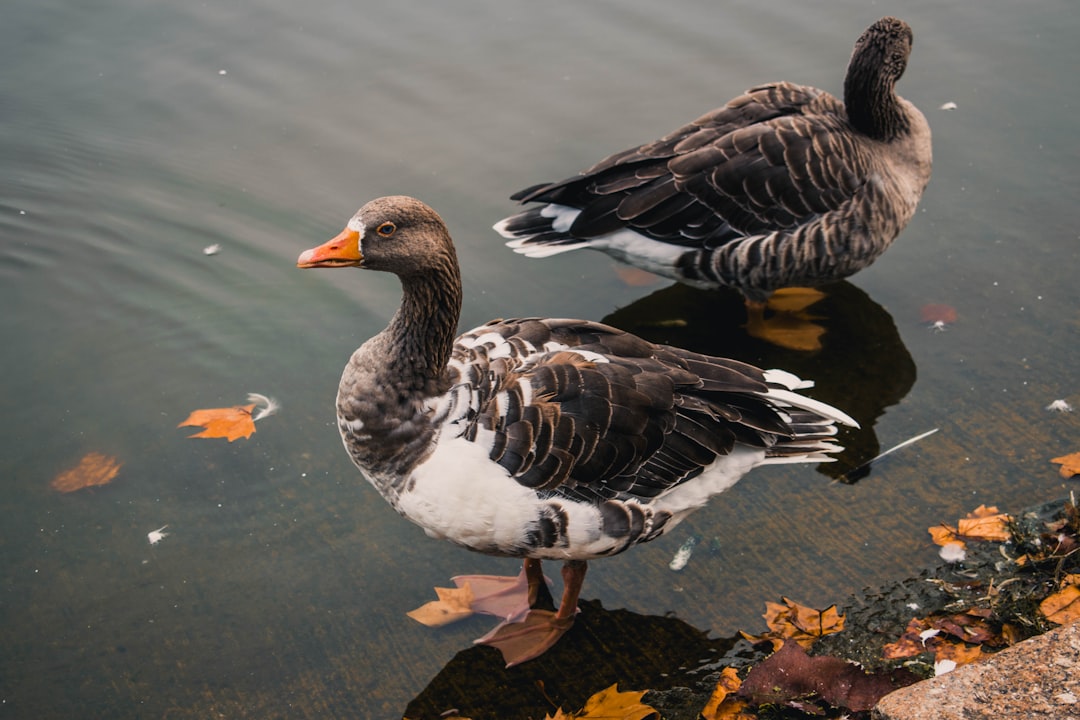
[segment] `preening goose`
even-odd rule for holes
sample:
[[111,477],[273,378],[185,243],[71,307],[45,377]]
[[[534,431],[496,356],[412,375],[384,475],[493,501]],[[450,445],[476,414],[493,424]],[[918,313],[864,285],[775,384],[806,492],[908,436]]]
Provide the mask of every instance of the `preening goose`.
[[628,264],[701,288],[732,287],[759,304],[778,288],[820,285],[846,277],[868,266],[881,255],[909,222],[931,174],[931,131],[921,111],[893,91],[906,67],[912,45],[912,31],[904,21],[887,16],[871,25],[857,40],[845,76],[843,101],[820,89],[784,82],[758,86],[659,140],[609,156],[581,174],[556,182],[537,185],[516,193],[511,199],[537,204],[494,225],[516,251],[535,258],[581,248],[601,250]]
[[437,212],[416,199],[398,196],[375,199],[361,208],[337,237],[298,256],[298,268],[354,267],[395,273],[402,283],[403,301],[387,327],[355,351],[342,374],[337,397],[338,428],[352,461],[395,510],[434,536],[485,554],[524,558],[523,604],[534,603],[542,580],[540,560],[563,560],[564,593],[557,613],[533,610],[501,625],[482,641],[500,648],[509,665],[535,657],[551,646],[573,621],[587,560],[615,554],[659,536],[759,464],[823,461],[840,448],[832,441],[837,423],[856,424],[843,412],[795,392],[810,385],[781,370],[763,371],[743,363],[654,344],[609,326],[582,320],[537,318],[496,320],[454,338],[463,296],[459,266],[449,232]]

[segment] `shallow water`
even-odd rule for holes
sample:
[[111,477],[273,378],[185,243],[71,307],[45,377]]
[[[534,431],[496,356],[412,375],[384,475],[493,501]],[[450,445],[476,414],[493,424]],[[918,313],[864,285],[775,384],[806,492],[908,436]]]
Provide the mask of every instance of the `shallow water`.
[[[1069,492],[1049,458],[1077,450],[1080,415],[1044,411],[1058,397],[1080,406],[1076,353],[1080,300],[1075,199],[1080,196],[1075,133],[1078,14],[1069,2],[855,3],[564,2],[367,3],[254,1],[189,4],[18,0],[6,3],[0,28],[0,273],[2,386],[0,424],[0,717],[395,717],[489,624],[479,619],[433,632],[403,616],[457,572],[516,572],[515,563],[473,555],[431,540],[395,515],[351,467],[334,429],[332,402],[340,370],[352,348],[382,327],[399,300],[396,280],[379,274],[298,272],[296,255],[337,232],[358,206],[379,194],[411,193],[439,209],[454,233],[466,283],[463,329],[497,316],[544,315],[603,319],[655,339],[797,372],[818,381],[817,394],[865,421],[837,466],[763,468],[659,542],[592,565],[583,596],[657,620],[668,613],[717,638],[760,627],[764,602],[783,596],[824,607],[859,588],[906,575],[934,556],[926,529],[988,502],[1013,511]],[[831,292],[819,310],[829,331],[819,353],[784,351],[747,338],[730,295],[622,281],[612,260],[591,252],[530,261],[505,250],[489,225],[514,209],[506,196],[524,186],[565,176],[618,149],[659,136],[757,83],[784,78],[838,92],[852,42],[866,25],[887,12],[904,18],[915,28],[915,51],[899,91],[923,109],[934,131],[935,173],[915,219],[881,261]],[[241,404],[251,391],[274,395],[284,406],[247,441],[191,440],[176,426],[193,409]],[[48,483],[90,451],[117,457],[124,465],[112,484],[63,496]],[[854,486],[831,478],[893,444],[936,426],[940,432],[890,457]],[[930,302],[955,306],[959,319],[940,334],[922,324],[919,309]],[[667,562],[690,535],[700,539],[687,568],[674,574]],[[509,713],[496,693],[480,703],[496,715]],[[170,535],[152,547],[145,534],[167,523]],[[640,652],[662,654],[645,633]]]

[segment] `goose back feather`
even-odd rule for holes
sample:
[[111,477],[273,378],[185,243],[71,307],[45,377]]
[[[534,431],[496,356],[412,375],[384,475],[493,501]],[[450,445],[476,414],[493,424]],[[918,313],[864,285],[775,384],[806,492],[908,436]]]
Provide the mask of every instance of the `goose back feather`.
[[759,302],[780,287],[820,285],[844,278],[873,263],[907,225],[930,178],[932,156],[929,126],[919,109],[895,94],[894,86],[906,68],[912,42],[911,28],[900,19],[885,17],[870,26],[856,42],[845,79],[843,101],[822,90],[785,82],[760,85],[658,140],[614,154],[580,174],[558,182],[535,185],[512,195],[512,200],[536,204],[494,225],[515,251],[536,258],[580,248],[598,249],[630,264],[701,288],[730,287]]

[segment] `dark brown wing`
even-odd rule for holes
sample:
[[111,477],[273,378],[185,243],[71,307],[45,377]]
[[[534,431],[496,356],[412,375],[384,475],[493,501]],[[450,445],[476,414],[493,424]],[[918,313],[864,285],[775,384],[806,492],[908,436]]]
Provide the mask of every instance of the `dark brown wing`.
[[582,174],[556,183],[534,186],[512,196],[522,202],[550,202],[582,209],[568,233],[576,238],[590,238],[628,227],[660,241],[695,247],[715,247],[743,236],[793,228],[842,205],[860,187],[865,169],[844,160],[858,155],[850,152],[852,139],[841,101],[819,89],[787,83],[776,83],[756,88],[657,141],[610,156]]
[[495,321],[460,337],[450,364],[456,401],[446,420],[471,441],[485,443],[491,457],[522,485],[579,499],[650,498],[695,476],[739,443],[767,450],[797,435],[792,418],[767,396],[770,386],[761,370],[741,363],[654,345],[623,331],[586,321],[528,319]]

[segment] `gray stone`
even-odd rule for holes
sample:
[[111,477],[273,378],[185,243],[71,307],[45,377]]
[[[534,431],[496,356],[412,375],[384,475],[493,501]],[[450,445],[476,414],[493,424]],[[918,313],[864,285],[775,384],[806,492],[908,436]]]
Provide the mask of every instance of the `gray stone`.
[[872,717],[876,720],[1025,720],[1046,719],[1063,720],[1080,719],[1080,676],[1073,671],[1080,658],[1080,623],[1074,623],[1022,642],[996,654],[984,661],[963,666],[951,672],[893,692],[883,698],[873,710]]

